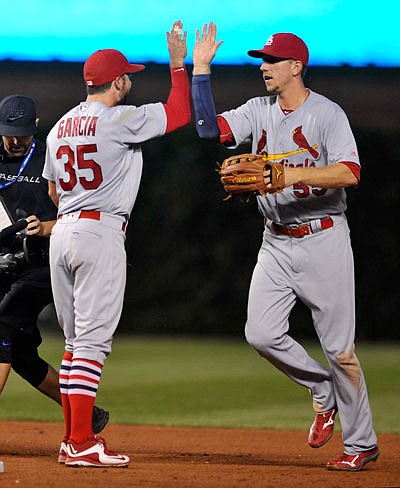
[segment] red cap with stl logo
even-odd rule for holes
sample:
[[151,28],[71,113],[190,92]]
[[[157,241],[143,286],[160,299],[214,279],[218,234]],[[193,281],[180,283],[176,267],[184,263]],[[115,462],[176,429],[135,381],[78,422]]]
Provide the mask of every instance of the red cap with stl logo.
[[95,52],[88,58],[84,65],[84,79],[87,86],[99,86],[109,82],[126,73],[132,73],[144,70],[146,66],[139,64],[130,64],[125,56],[120,51],[113,49],[103,49]]
[[249,56],[257,58],[272,57],[284,59],[289,59],[300,60],[304,66],[308,66],[309,56],[309,51],[304,41],[294,34],[290,33],[278,33],[270,36],[263,49],[257,50],[251,50],[247,52]]

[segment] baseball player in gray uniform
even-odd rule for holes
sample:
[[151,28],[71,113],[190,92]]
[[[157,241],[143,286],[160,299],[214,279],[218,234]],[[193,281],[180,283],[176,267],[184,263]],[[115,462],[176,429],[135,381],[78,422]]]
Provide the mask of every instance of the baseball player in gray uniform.
[[[193,61],[192,93],[198,134],[203,138],[217,141],[234,150],[242,143],[251,143],[253,154],[266,154],[269,160],[283,164],[285,169],[285,187],[283,192],[257,197],[258,206],[266,224],[262,243],[251,281],[248,300],[248,314],[245,332],[247,340],[259,354],[297,383],[309,389],[316,417],[309,431],[308,444],[315,449],[322,446],[332,437],[336,412],[340,415],[345,453],[327,463],[328,469],[354,471],[361,470],[366,463],[376,460],[379,454],[363,372],[354,350],[355,330],[355,311],[353,258],[348,226],[345,215],[346,205],[345,187],[357,186],[360,175],[360,164],[356,144],[346,115],[338,105],[305,87],[303,77],[309,58],[307,46],[299,37],[290,33],[278,33],[270,36],[262,49],[248,51],[249,55],[261,60],[261,73],[267,89],[267,96],[253,98],[238,108],[216,115],[210,87],[210,64],[221,43],[216,41],[216,25],[211,22],[196,33]],[[298,298],[311,310],[314,326],[329,364],[329,369],[316,361],[288,334],[290,313]]]
[[91,417],[104,362],[111,351],[112,338],[121,315],[126,278],[125,228],[137,195],[142,171],[141,143],[173,131],[189,123],[191,117],[190,102],[190,88],[184,61],[187,54],[186,32],[182,34],[182,22],[176,21],[167,35],[172,85],[167,103],[151,103],[140,106],[124,105],[132,86],[131,74],[145,69],[143,65],[131,64],[120,51],[109,49],[97,51],[88,58],[84,66],[84,78],[87,88],[88,98],[62,117],[48,134],[46,159],[43,175],[49,182],[49,194],[58,207],[58,219],[51,233],[50,252],[51,276],[56,312],[65,336],[65,351],[60,370],[60,387],[62,396],[65,426],[65,435],[60,448],[58,461],[68,466],[119,467],[128,465],[129,457],[109,450],[104,441],[94,436],[91,425]]

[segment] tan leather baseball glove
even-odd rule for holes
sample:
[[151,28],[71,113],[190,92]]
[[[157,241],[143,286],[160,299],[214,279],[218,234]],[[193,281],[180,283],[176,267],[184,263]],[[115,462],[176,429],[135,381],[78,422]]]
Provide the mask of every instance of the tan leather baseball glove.
[[285,170],[282,164],[270,162],[266,155],[244,154],[228,157],[223,162],[219,171],[220,176],[220,180],[226,192],[230,195],[248,196],[260,194],[265,195],[282,191],[285,185]]

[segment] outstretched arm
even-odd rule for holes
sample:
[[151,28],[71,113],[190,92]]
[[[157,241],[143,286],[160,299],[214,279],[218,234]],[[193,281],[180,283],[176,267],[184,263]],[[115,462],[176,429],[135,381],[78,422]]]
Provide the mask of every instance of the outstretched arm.
[[170,93],[167,101],[164,105],[167,117],[167,124],[166,133],[170,132],[189,123],[191,119],[190,94],[190,89],[189,82],[184,62],[187,55],[187,45],[186,45],[187,31],[182,34],[183,24],[180,20],[174,22],[171,31],[166,33],[167,37],[168,50],[170,55],[171,87]]
[[223,41],[216,42],[217,29],[215,23],[211,22],[208,25],[204,23],[201,37],[199,29],[196,32],[196,41],[193,52],[193,60],[192,95],[195,117],[196,129],[199,136],[204,139],[219,141],[220,132],[214,102],[211,91],[210,72],[210,65],[219,47]]

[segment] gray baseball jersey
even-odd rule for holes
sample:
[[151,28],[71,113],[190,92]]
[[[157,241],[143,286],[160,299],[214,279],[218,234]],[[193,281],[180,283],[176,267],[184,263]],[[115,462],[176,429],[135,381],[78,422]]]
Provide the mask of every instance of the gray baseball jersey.
[[43,174],[45,178],[55,182],[59,199],[59,213],[63,214],[84,209],[97,210],[114,215],[120,215],[126,218],[130,216],[138,191],[142,172],[142,155],[140,143],[164,134],[166,129],[166,115],[162,103],[147,104],[139,107],[131,106],[122,106],[110,107],[98,102],[83,102],[63,116],[56,124],[50,132],[47,139],[47,154]]
[[[221,114],[228,122],[236,141],[235,147],[246,142],[252,142],[252,153],[257,154],[265,153],[272,161],[295,167],[322,167],[342,161],[360,164],[356,144],[344,111],[336,104],[311,90],[309,96],[303,105],[290,114],[285,115],[276,100],[275,96],[253,98],[239,108]],[[286,224],[305,222],[332,214],[342,214],[346,208],[346,194],[343,188],[323,190],[302,185],[294,185],[275,195],[258,198],[259,207],[263,214],[274,222]]]

